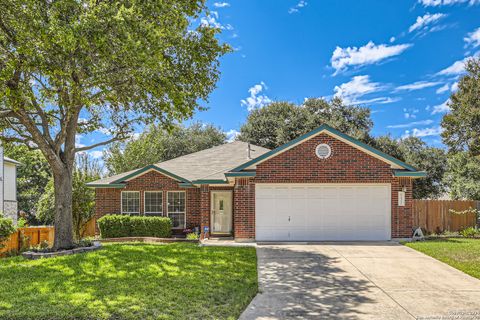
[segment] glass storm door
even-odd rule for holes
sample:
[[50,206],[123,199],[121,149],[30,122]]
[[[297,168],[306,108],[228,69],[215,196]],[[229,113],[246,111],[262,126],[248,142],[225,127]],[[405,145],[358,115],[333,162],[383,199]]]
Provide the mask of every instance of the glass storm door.
[[231,233],[232,229],[232,192],[228,191],[212,191],[211,208],[211,213],[212,233]]

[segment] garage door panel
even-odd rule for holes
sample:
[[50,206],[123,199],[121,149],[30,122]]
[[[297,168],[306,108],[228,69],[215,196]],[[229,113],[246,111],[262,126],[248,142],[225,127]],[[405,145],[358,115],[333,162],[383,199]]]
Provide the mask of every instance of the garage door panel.
[[295,184],[272,185],[256,184],[256,239],[262,241],[316,241],[329,240],[333,241],[364,240],[385,240],[390,239],[390,226],[391,222],[390,213],[390,185],[361,185]]

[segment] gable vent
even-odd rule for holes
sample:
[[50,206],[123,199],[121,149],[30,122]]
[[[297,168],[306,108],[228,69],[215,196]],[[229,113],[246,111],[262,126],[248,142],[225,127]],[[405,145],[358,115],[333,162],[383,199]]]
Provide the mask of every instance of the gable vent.
[[317,157],[321,159],[326,159],[330,157],[331,153],[331,149],[329,145],[327,144],[320,144],[316,147],[315,152]]

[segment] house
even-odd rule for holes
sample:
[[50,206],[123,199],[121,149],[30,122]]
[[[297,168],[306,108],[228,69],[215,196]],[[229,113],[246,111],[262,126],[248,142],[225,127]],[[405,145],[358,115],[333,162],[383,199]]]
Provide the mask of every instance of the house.
[[3,149],[0,145],[0,211],[7,217],[11,218],[16,225],[17,221],[17,212],[18,208],[17,201],[17,167],[20,163],[3,155]]
[[412,211],[412,180],[426,175],[413,167],[326,125],[322,126],[273,150],[237,141],[180,157],[90,183],[96,190],[96,218],[109,214],[158,215],[171,217],[175,230],[199,226],[204,238],[215,236],[232,236],[237,240],[277,241],[370,240],[385,240],[411,237],[413,224]]

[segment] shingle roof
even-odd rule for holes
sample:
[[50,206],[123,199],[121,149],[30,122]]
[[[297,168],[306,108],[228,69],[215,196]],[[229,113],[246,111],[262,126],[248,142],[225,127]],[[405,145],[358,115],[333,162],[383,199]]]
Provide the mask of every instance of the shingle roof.
[[[234,168],[269,151],[269,149],[250,144],[250,159],[247,157],[248,143],[240,141],[235,141],[200,151],[166,161],[154,164],[155,167],[166,171],[166,172],[184,179],[188,181],[203,180],[225,180],[225,173]],[[90,186],[118,183],[122,182],[122,178],[127,177],[142,169],[137,169],[131,171],[112,176],[89,183]]]

